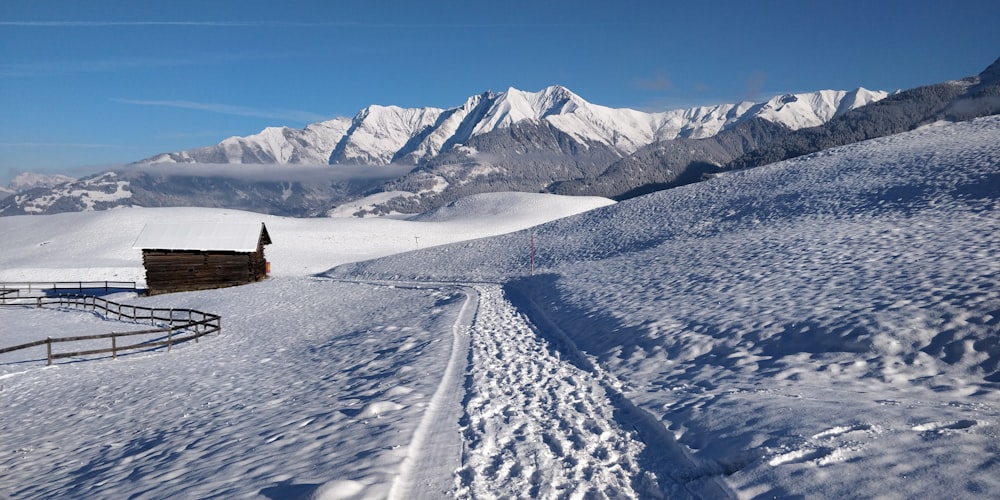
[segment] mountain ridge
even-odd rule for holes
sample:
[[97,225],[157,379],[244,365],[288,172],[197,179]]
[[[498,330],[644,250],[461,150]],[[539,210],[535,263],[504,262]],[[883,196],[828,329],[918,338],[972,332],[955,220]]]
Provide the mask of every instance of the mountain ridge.
[[430,107],[406,108],[373,104],[362,109],[351,119],[341,117],[311,124],[302,129],[272,126],[254,135],[229,137],[216,145],[157,155],[133,163],[139,165],[171,163],[289,164],[351,164],[384,165],[395,163],[418,165],[475,137],[527,121],[547,122],[582,143],[599,142],[625,156],[652,142],[681,138],[701,138],[711,136],[750,118],[759,117],[794,129],[818,125],[847,110],[884,98],[889,93],[858,88],[852,91],[823,90],[810,93],[790,94],[755,103],[748,101],[651,113],[625,108],[612,108],[590,103],[564,86],[554,85],[535,92],[522,91],[512,87],[503,92],[488,91],[468,98],[461,105],[446,109]]
[[462,105],[450,108],[406,108],[370,105],[352,119],[340,118],[310,124],[301,130],[274,126],[252,136],[229,138],[214,146],[162,155],[51,188],[40,187],[3,198],[0,215],[43,214],[133,206],[194,206],[230,208],[295,217],[406,214],[422,213],[470,195],[489,192],[512,191],[599,196],[621,200],[698,181],[723,171],[754,167],[836,146],[899,133],[942,121],[963,121],[1000,112],[1000,59],[979,75],[887,94],[858,88],[854,91],[825,91],[777,96],[759,103],[744,102],[653,113],[591,104],[560,85],[538,92],[490,91],[467,98]]

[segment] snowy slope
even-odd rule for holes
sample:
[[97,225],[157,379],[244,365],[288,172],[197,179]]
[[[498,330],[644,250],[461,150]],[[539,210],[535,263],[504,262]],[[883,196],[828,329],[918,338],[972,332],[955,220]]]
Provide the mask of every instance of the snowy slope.
[[603,198],[521,193],[488,193],[467,198],[450,207],[427,213],[412,221],[386,218],[368,219],[337,217],[326,219],[302,219],[272,216],[224,209],[187,208],[133,208],[99,212],[78,212],[43,216],[13,216],[0,219],[3,240],[0,247],[0,281],[103,280],[144,281],[141,252],[132,247],[147,223],[230,222],[237,224],[265,224],[274,242],[265,249],[275,276],[303,276],[324,271],[338,264],[517,230],[613,203]]
[[[1000,493],[996,440],[1000,419],[1000,351],[997,340],[1000,233],[1000,118],[991,117],[968,123],[943,125],[830,150],[758,169],[725,174],[707,182],[641,197],[522,233],[481,241],[465,249],[431,250],[340,268],[335,275],[508,281],[509,292],[564,354],[593,364],[596,374],[611,372],[627,398],[668,430],[694,457],[679,474],[697,478],[720,477],[740,497],[772,496],[877,497],[984,497]],[[536,276],[527,276],[533,239]]]
[[411,139],[435,124],[443,110],[432,108],[405,109],[395,106],[382,106],[372,105],[361,111],[354,119],[352,126],[341,139],[329,159],[329,163],[338,163],[384,165],[392,162],[397,155]]
[[129,182],[120,178],[117,173],[110,171],[74,182],[68,181],[61,182],[39,192],[32,190],[24,191],[14,195],[13,201],[15,205],[22,206],[25,213],[41,213],[55,206],[77,210],[99,210],[107,208],[132,197],[132,192],[128,189]]
[[556,85],[532,93],[511,88],[504,92],[488,92],[468,98],[463,105],[445,110],[437,108],[407,108],[373,105],[362,110],[352,119],[340,118],[311,125],[300,131],[286,128],[270,128],[251,136],[230,138],[217,145],[188,151],[162,154],[137,163],[153,164],[174,162],[187,163],[330,163],[383,165],[396,161],[418,164],[467,141],[471,137],[484,134],[526,121],[548,123],[582,143],[595,142],[607,145],[625,155],[655,141],[682,137],[699,138],[711,136],[744,120],[757,116],[795,129],[819,125],[836,115],[886,97],[886,92],[859,89],[850,92],[829,90],[776,97],[761,103],[745,102],[655,113],[605,107],[588,102],[564,87]]
[[52,187],[76,180],[66,175],[54,174],[44,174],[25,172],[19,174],[13,178],[6,188],[13,192],[20,192],[41,187]]
[[147,164],[196,163],[267,164],[271,163],[320,164],[328,163],[331,152],[351,126],[351,120],[344,117],[312,124],[301,130],[284,127],[269,127],[257,134],[245,137],[229,137],[217,145],[174,153],[164,153],[143,161]]
[[[478,198],[449,206],[419,221],[363,220],[338,228],[336,220],[296,220],[199,209],[141,209],[0,219],[0,279],[113,278],[134,273],[138,257],[118,253],[141,218],[264,220],[275,243],[267,249],[276,277],[251,286],[147,298],[122,295],[117,300],[164,307],[192,307],[223,314],[224,334],[164,352],[42,367],[40,361],[0,363],[0,494],[16,497],[200,497],[313,498],[518,497],[718,498],[722,497],[991,498],[1000,494],[997,436],[1000,431],[1000,350],[997,343],[1000,265],[1000,117],[991,117],[868,141],[607,206],[520,232],[429,248],[429,244],[475,237],[469,232],[550,209],[536,198]],[[74,322],[83,331],[101,330],[94,315],[41,309],[0,309],[4,339]],[[316,274],[316,270],[382,253],[393,255]],[[339,281],[366,279],[387,280],[381,285]],[[411,280],[454,281],[457,285],[415,283]]]

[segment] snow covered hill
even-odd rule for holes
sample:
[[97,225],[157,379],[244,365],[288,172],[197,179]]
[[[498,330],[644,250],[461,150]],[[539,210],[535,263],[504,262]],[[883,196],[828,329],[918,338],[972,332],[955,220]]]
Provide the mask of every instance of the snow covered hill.
[[0,199],[14,194],[28,191],[34,189],[42,189],[51,188],[56,186],[74,181],[75,179],[66,175],[56,174],[43,174],[28,172],[24,172],[15,176],[7,186],[0,186]]
[[[595,376],[610,373],[627,399],[653,416],[695,459],[663,474],[671,479],[720,477],[740,497],[984,497],[1000,493],[1000,474],[995,437],[1000,427],[1000,348],[997,335],[1000,310],[1000,148],[1000,116],[965,123],[932,125],[909,133],[854,144],[755,169],[723,174],[709,181],[640,197],[523,232],[479,241],[467,246],[425,250],[337,268],[331,276],[375,278],[502,281],[512,298],[563,355],[594,367]],[[469,452],[472,457],[488,457],[492,449],[486,444]],[[535,276],[527,272],[534,247]],[[485,487],[476,475],[469,488]],[[486,474],[484,481],[501,481],[501,476]]]
[[887,92],[859,88],[853,91],[824,91],[775,97],[760,103],[744,102],[654,113],[606,107],[589,103],[563,86],[552,86],[536,92],[526,92],[513,88],[497,93],[490,91],[467,99],[461,106],[445,109],[371,105],[360,111],[353,119],[339,118],[310,125],[303,129],[269,128],[256,135],[226,139],[218,145],[173,153],[166,153],[138,162],[142,164],[177,163],[290,163],[313,164],[319,163],[383,165],[394,162],[420,164],[474,137],[527,121],[547,123],[583,144],[599,143],[625,155],[657,140],[707,137],[750,118],[758,117],[795,129],[819,125],[844,112],[884,98]]
[[21,192],[36,188],[45,188],[52,187],[74,181],[75,179],[66,175],[54,174],[41,174],[26,172],[14,177],[6,188],[14,192]]
[[[0,279],[127,279],[140,269],[130,241],[145,220],[265,220],[275,244],[267,249],[276,276],[248,287],[144,297],[119,293],[114,300],[156,307],[193,307],[222,315],[223,334],[161,352],[44,366],[44,354],[13,360],[0,356],[0,497],[480,498],[484,497],[751,498],[765,497],[988,498],[1000,496],[1000,347],[997,336],[1000,313],[1000,116],[961,123],[941,123],[620,202],[595,201],[585,213],[526,229],[574,198],[486,195],[458,202],[413,221],[382,219],[287,219],[226,210],[133,209],[0,219]],[[1,308],[2,339],[57,334],[70,324],[80,332],[131,327],[87,312]]]

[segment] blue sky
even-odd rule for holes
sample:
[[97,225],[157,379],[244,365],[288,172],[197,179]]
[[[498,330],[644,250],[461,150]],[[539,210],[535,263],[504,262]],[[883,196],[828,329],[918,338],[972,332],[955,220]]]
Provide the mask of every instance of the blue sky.
[[229,136],[254,134],[267,126],[302,127],[309,123],[338,116],[352,116],[366,105],[457,107],[470,95],[512,87],[532,91],[560,83],[594,104],[654,111],[766,98],[776,94],[824,89],[902,89],[976,74],[1000,55],[1000,1],[717,1],[713,2],[607,1],[306,1],[252,1],[174,0],[170,2],[3,0],[0,11],[0,182],[21,171],[65,172],[75,176],[161,153],[214,144]]

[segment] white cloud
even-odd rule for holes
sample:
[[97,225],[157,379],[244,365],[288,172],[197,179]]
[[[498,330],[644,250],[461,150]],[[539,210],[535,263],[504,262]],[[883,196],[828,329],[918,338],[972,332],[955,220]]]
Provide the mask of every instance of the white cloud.
[[306,111],[282,109],[264,109],[245,106],[178,100],[140,100],[111,98],[113,102],[128,104],[147,106],[169,107],[240,116],[258,117],[307,122],[315,122],[325,120],[329,117]]
[[121,148],[124,146],[112,144],[92,143],[72,143],[50,142],[18,142],[14,143],[6,142],[4,143],[0,143],[0,147],[11,148],[96,148]]

